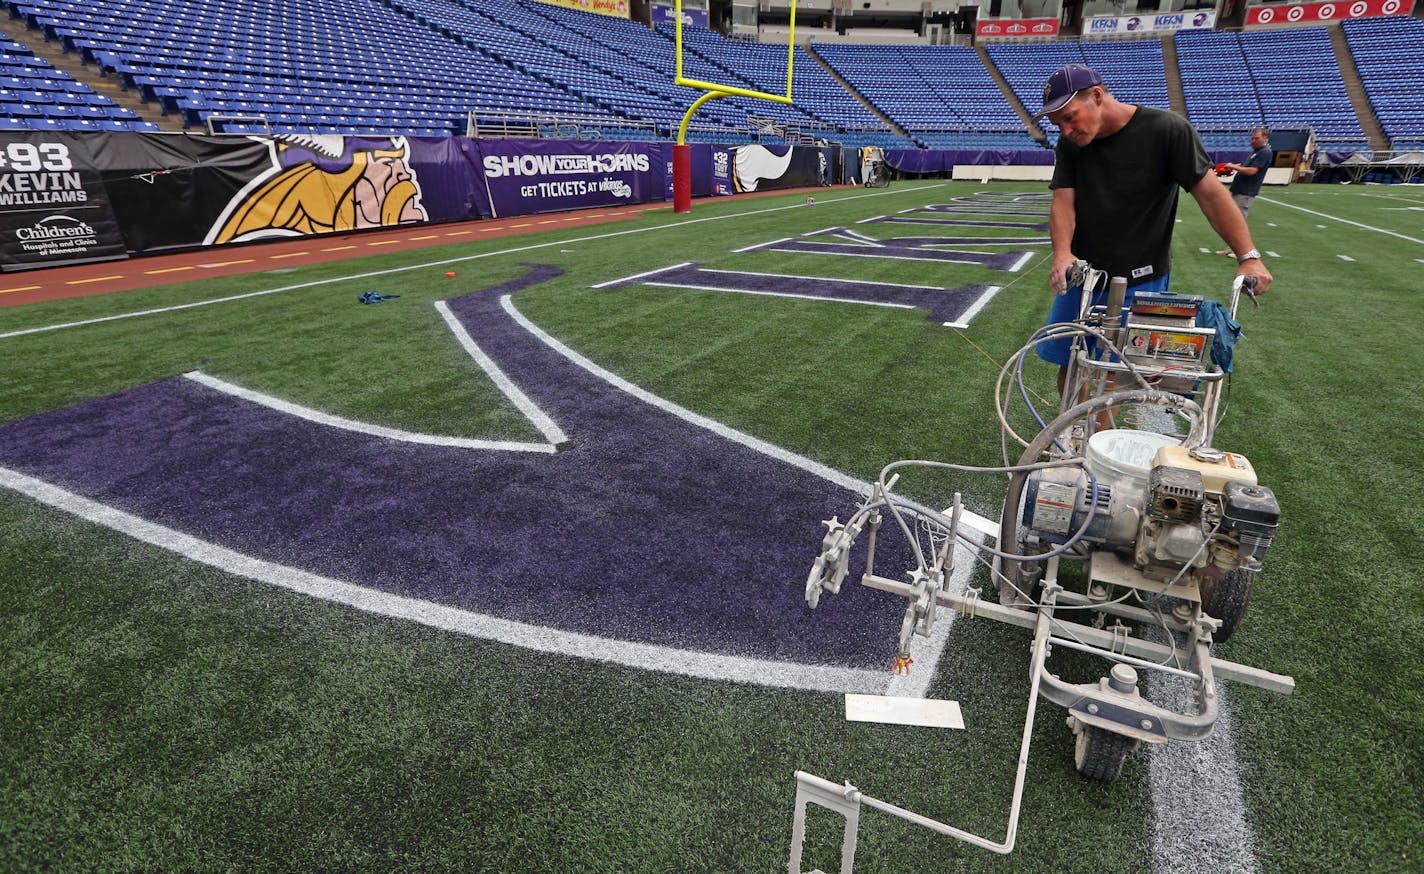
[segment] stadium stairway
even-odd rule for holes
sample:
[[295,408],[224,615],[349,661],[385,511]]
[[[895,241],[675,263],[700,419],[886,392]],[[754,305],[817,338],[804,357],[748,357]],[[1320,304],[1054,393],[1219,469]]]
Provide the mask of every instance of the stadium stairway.
[[1164,69],[1170,107],[1175,112],[1185,118],[1188,115],[1184,91],[1181,80],[1174,39],[1169,35],[1161,39]]
[[1025,132],[1039,145],[1047,147],[1048,141],[1042,130],[1034,121],[1031,115],[1014,93],[1011,87],[991,58],[983,45],[976,45],[975,49],[985,69],[1001,92],[1005,101],[1025,125]]
[[154,123],[166,131],[179,131],[183,130],[181,116],[164,115],[161,108],[151,103],[145,103],[137,90],[124,90],[118,77],[105,77],[97,66],[85,66],[79,53],[65,53],[62,41],[52,41],[46,38],[37,38],[43,35],[33,31],[26,34],[26,44],[34,53],[36,57],[42,58],[77,81],[90,85],[96,93],[108,96],[116,105],[130,109],[142,120]]
[[1331,22],[1328,26],[1330,40],[1346,91],[1358,120],[1371,148],[1376,151],[1388,151],[1391,145],[1369,101],[1342,28],[1340,22]]
[[816,52],[812,43],[808,41],[802,45],[807,55],[814,59],[827,73],[834,80],[869,111],[874,116],[892,130],[895,135],[904,137],[908,135],[906,131],[887,116],[835,70]]

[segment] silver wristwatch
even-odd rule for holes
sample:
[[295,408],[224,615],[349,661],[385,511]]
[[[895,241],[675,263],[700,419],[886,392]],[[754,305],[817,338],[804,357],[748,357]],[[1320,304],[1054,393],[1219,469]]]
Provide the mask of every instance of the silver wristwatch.
[[1262,257],[1260,252],[1256,249],[1252,249],[1238,256],[1237,255],[1238,265],[1252,259],[1258,260]]

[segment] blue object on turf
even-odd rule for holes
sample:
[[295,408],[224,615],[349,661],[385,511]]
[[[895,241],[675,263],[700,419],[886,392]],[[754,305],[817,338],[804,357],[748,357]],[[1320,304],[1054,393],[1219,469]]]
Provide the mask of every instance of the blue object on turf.
[[1197,324],[1201,327],[1213,328],[1216,332],[1212,343],[1211,358],[1226,373],[1232,373],[1233,348],[1243,332],[1241,325],[1232,318],[1224,305],[1218,301],[1206,300],[1202,304],[1197,317]]
[[375,291],[368,291],[358,297],[358,301],[363,304],[373,304],[392,299],[399,298],[401,295],[384,295]]

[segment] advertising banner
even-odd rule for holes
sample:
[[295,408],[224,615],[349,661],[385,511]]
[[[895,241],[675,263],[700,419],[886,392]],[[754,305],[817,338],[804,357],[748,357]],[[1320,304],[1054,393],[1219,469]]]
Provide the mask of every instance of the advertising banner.
[[128,254],[88,144],[88,135],[17,131],[0,133],[0,270],[9,271],[61,264],[125,258]]
[[1029,150],[998,149],[994,150],[937,150],[915,149],[888,149],[883,153],[890,166],[900,173],[910,175],[949,173],[958,165],[979,166],[1052,166],[1055,158],[1054,152],[1037,148]]
[[630,18],[628,0],[539,0],[549,4],[582,11],[624,18]]
[[189,135],[96,134],[95,158],[129,252],[137,253],[477,217],[478,174],[463,138],[349,137],[338,135],[282,135],[274,138]]
[[1124,16],[1096,16],[1085,20],[1084,35],[1111,34],[1142,32],[1170,32],[1182,30],[1207,29],[1215,28],[1216,13],[1213,9],[1200,11]]
[[1059,21],[1054,18],[1036,18],[1034,19],[997,19],[979,20],[976,29],[976,36],[980,38],[1042,36],[1053,36],[1059,33]]
[[1277,4],[1266,6],[1254,6],[1247,10],[1246,25],[1288,24],[1328,21],[1351,18],[1408,14],[1412,6],[1400,0],[1342,0],[1342,2],[1329,2],[1305,4]]
[[[273,136],[222,136],[103,132],[48,133],[23,131],[0,134],[0,269],[11,270],[201,247],[402,226],[656,202],[668,198],[671,144],[471,138],[284,134]],[[736,150],[709,144],[693,144],[692,185],[696,196],[730,195],[739,191],[812,185],[831,177],[823,149],[759,146]]]
[[819,148],[798,148],[788,145],[748,145],[734,148],[732,160],[736,190],[741,192],[817,186],[827,179],[822,174],[828,172],[826,152]]
[[[676,20],[676,11],[674,6],[653,5],[652,10],[652,22],[655,28],[662,25],[675,26]],[[696,26],[704,29],[708,28],[708,14],[706,10],[684,8],[682,14],[683,26]]]
[[661,143],[563,141],[528,139],[480,139],[473,142],[483,180],[485,201],[492,216],[496,217],[650,202],[664,199],[667,182],[666,165]]
[[730,148],[719,146],[711,146],[711,194],[720,196],[735,194],[733,175],[734,151]]
[[[732,154],[728,148],[704,143],[688,143],[691,175],[691,196],[696,197],[730,195],[734,193],[731,176]],[[671,202],[674,197],[672,143],[662,143],[662,153],[665,164],[666,182],[664,199]]]

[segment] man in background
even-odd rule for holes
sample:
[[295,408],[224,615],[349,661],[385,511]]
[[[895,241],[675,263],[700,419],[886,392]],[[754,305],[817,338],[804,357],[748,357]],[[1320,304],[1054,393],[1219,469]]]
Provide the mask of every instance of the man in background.
[[[1274,153],[1269,144],[1266,128],[1257,128],[1251,131],[1250,140],[1253,151],[1244,163],[1226,163],[1223,168],[1236,174],[1229,188],[1233,200],[1241,211],[1243,219],[1247,218],[1252,203],[1258,194],[1264,181],[1266,171],[1273,165]],[[1233,254],[1230,249],[1218,250],[1217,254]]]

